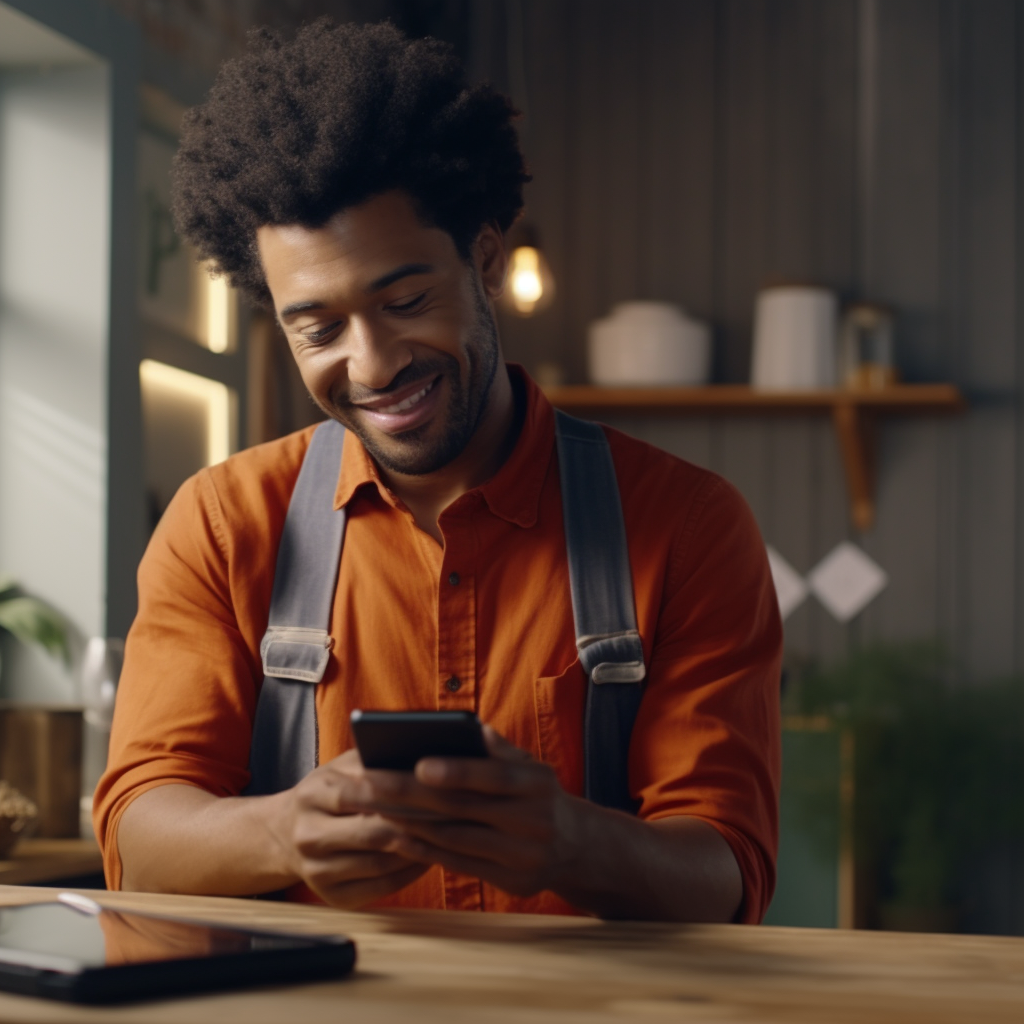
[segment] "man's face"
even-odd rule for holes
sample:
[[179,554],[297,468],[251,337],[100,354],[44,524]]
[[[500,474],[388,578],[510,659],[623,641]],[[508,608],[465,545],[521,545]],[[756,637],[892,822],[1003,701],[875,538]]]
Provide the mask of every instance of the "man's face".
[[387,470],[410,475],[428,474],[448,464],[464,450],[482,420],[501,355],[495,325],[487,297],[499,291],[505,268],[500,235],[485,226],[468,263],[460,258],[451,237],[445,231],[424,225],[407,195],[395,190],[335,214],[323,227],[266,226],[258,230],[258,249],[275,308],[308,391],[319,407],[358,436],[370,454]]

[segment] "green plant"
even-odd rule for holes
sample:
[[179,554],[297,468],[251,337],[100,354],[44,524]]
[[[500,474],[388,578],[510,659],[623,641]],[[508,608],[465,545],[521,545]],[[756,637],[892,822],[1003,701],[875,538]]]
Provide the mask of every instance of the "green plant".
[[52,654],[59,656],[68,664],[70,658],[67,626],[62,616],[44,602],[25,594],[15,581],[8,577],[0,577],[0,631],[8,632],[23,642],[37,644]]
[[[979,682],[963,678],[937,644],[915,644],[867,648],[835,668],[806,667],[796,672],[784,698],[788,712],[826,715],[854,738],[854,837],[856,861],[875,875],[880,903],[931,911],[957,905],[957,883],[978,855],[1024,833],[1024,801],[1020,800],[1019,781],[1024,773],[1024,680],[1009,678]],[[813,834],[830,794],[810,790],[803,798],[802,815]]]

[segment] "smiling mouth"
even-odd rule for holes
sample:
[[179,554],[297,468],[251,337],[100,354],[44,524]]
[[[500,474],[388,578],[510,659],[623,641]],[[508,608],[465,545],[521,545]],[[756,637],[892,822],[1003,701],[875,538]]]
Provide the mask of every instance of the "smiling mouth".
[[443,374],[434,374],[397,389],[391,394],[379,395],[369,400],[350,402],[349,407],[358,411],[358,418],[362,423],[392,436],[403,434],[421,427],[436,414],[442,391],[437,385],[443,378]]
[[437,379],[435,378],[417,392],[396,403],[385,406],[378,406],[373,409],[374,412],[391,415],[404,412],[416,406],[435,386]]

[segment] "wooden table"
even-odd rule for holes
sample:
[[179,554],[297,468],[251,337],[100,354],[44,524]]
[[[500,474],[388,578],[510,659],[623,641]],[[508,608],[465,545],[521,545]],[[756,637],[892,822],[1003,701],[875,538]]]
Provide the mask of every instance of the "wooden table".
[[[577,1024],[620,1021],[743,1022],[918,1024],[1024,1021],[1024,939],[720,926],[681,926],[522,916],[432,912],[353,913],[257,901],[91,892],[107,905],[316,934],[343,932],[354,938],[360,951],[356,975],[344,981],[175,1000],[108,1009],[88,1009],[12,996],[0,996],[0,1021],[10,1024],[77,1022],[173,1024],[396,1024],[412,1020],[418,1024]],[[54,891],[0,886],[0,905],[51,898]]]
[[22,839],[6,859],[0,858],[0,885],[21,885],[55,883],[60,879],[77,879],[77,884],[87,884],[80,876],[91,875],[102,871],[102,855],[94,839]]

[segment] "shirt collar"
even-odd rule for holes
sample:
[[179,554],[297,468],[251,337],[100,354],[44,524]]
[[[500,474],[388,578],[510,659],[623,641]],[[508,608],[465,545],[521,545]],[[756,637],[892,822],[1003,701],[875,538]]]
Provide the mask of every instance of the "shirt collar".
[[552,406],[539,387],[518,364],[507,364],[512,385],[518,396],[525,399],[525,412],[520,433],[512,453],[496,474],[478,489],[492,513],[523,528],[532,527],[537,521],[541,494],[554,449],[554,414]]
[[362,487],[375,484],[383,499],[393,506],[397,505],[395,499],[381,479],[376,465],[356,435],[351,431],[346,431],[345,442],[343,447],[340,471],[334,499],[334,509],[337,510],[347,505]]
[[[509,522],[525,528],[533,526],[537,521],[541,493],[554,449],[554,415],[552,407],[538,386],[519,365],[509,363],[507,367],[514,388],[520,398],[525,400],[525,411],[521,431],[512,453],[494,477],[476,489],[492,513]],[[336,510],[348,504],[362,486],[375,485],[382,498],[395,508],[397,501],[381,479],[378,468],[358,439],[349,431],[346,437],[334,502]]]

